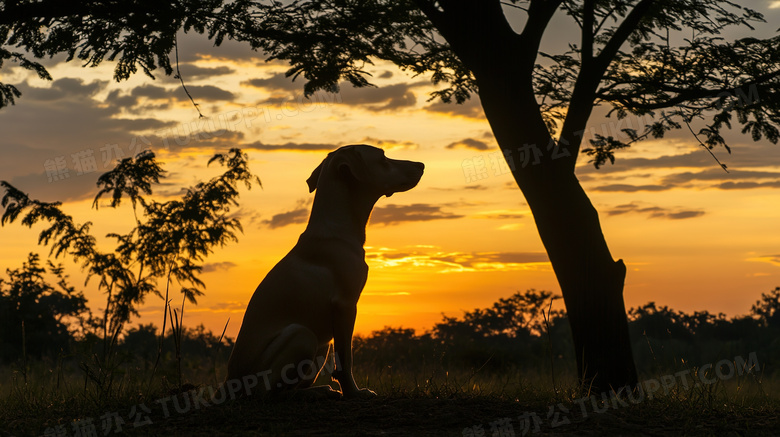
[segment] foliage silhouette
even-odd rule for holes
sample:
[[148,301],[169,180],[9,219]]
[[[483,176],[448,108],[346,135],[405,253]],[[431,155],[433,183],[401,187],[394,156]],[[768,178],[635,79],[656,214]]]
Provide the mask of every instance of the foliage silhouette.
[[[399,373],[410,372],[424,368],[440,368],[442,372],[466,369],[488,373],[513,371],[546,374],[548,333],[552,348],[553,372],[574,372],[573,342],[565,311],[552,311],[549,331],[539,323],[544,303],[559,297],[547,291],[527,290],[499,300],[492,307],[467,311],[460,317],[447,316],[430,331],[417,336],[414,329],[387,327],[355,340],[355,361],[371,368],[390,368]],[[763,295],[748,315],[726,318],[724,314],[713,315],[706,311],[699,311],[689,314],[663,306],[659,307],[653,302],[629,310],[629,328],[634,339],[633,350],[641,372],[652,375],[708,364],[756,352],[760,364],[770,372],[780,360],[777,330],[767,325],[763,317],[765,304],[772,301],[773,293]],[[517,319],[525,319],[525,326]]]
[[762,296],[760,300],[754,304],[751,311],[759,318],[764,326],[776,329],[780,329],[780,287],[777,287],[769,293],[762,293]]
[[95,328],[84,293],[69,285],[62,266],[48,262],[48,272],[57,279],[56,286],[49,283],[44,277],[47,269],[41,265],[39,255],[30,253],[20,269],[6,269],[8,279],[0,279],[0,361],[5,362],[31,358],[54,357],[61,353],[70,353],[70,347],[75,341],[82,340],[85,334]]
[[[248,42],[271,58],[290,62],[289,77],[304,76],[307,95],[318,89],[337,91],[344,81],[358,87],[371,85],[365,66],[375,59],[387,60],[415,74],[429,74],[433,83],[442,86],[431,96],[461,103],[477,92],[496,139],[531,210],[563,293],[572,330],[579,374],[590,387],[619,387],[637,382],[623,295],[626,264],[611,257],[596,211],[573,172],[581,150],[597,167],[615,160],[615,151],[647,137],[661,138],[669,131],[702,120],[703,147],[727,146],[721,130],[737,125],[754,140],[778,141],[780,120],[780,35],[763,40],[751,36],[728,42],[721,35],[729,29],[749,28],[765,19],[760,13],[727,0],[491,0],[251,1],[109,2],[88,2],[66,7],[54,0],[2,2],[0,59],[10,59],[48,79],[45,67],[13,49],[25,50],[37,58],[62,53],[94,67],[105,59],[118,60],[114,75],[119,81],[141,69],[148,75],[159,65],[167,75],[173,72],[169,59],[178,29],[207,33],[218,46],[226,37]],[[633,114],[647,121],[642,126],[590,139],[590,147],[582,148],[586,125],[595,105],[605,104],[619,120]],[[555,16],[569,17],[576,34],[565,52],[557,53],[540,52],[541,43]],[[1,105],[11,104],[19,94],[14,85],[0,84]],[[538,161],[526,166],[530,147],[536,148]],[[185,278],[189,267],[181,265]]]
[[[541,384],[552,371],[555,378],[571,381],[576,372],[571,333],[564,311],[553,311],[544,333],[530,329],[541,316],[541,306],[535,304],[543,298],[548,302],[558,297],[547,291],[527,290],[499,300],[490,307],[464,312],[461,317],[445,317],[429,331],[418,335],[412,328],[388,327],[354,339],[355,362],[369,373],[398,378],[444,375],[515,375],[531,384]],[[686,370],[756,352],[763,376],[772,377],[780,358],[778,329],[765,324],[759,308],[765,300],[763,296],[748,315],[729,318],[700,311],[689,314],[651,303],[629,310],[629,324],[634,340],[633,349],[641,373],[651,377]],[[166,390],[186,386],[186,382],[219,384],[224,377],[221,371],[233,342],[206,330],[202,325],[177,332],[171,327],[164,335],[154,324],[132,326],[119,338],[115,347],[117,372],[134,372],[144,376],[156,371],[158,343],[162,338],[163,364],[158,371]],[[29,348],[30,358],[46,357],[64,350],[67,364],[73,357],[100,354],[99,344],[90,329],[86,312],[70,318],[70,340],[64,335],[41,339],[46,346],[41,355]],[[21,280],[29,275],[15,275],[14,281],[3,283],[20,290],[31,282]],[[9,361],[20,360],[21,349],[17,342],[14,349],[3,349]],[[485,327],[509,326],[522,318],[526,327],[518,325],[512,330]],[[26,263],[24,268],[32,272],[40,270],[36,261]],[[18,328],[7,338],[20,340]]]
[[169,286],[176,280],[185,299],[194,304],[204,285],[198,277],[205,259],[215,246],[222,246],[237,239],[236,232],[242,230],[239,220],[229,215],[231,206],[237,205],[238,185],[242,184],[248,189],[260,180],[248,170],[248,156],[239,149],[232,149],[226,154],[215,154],[208,163],[216,162],[226,168],[222,174],[187,190],[181,200],[156,201],[143,196],[152,194],[152,184],[157,184],[164,173],[150,151],[141,152],[134,158],[123,159],[114,169],[100,177],[98,181],[99,191],[92,206],[97,209],[102,195],[111,193],[110,207],[118,207],[124,194],[130,198],[135,212],[137,203],[142,206],[141,216],[136,215],[136,226],[126,234],[111,233],[107,236],[117,241],[117,249],[106,253],[99,251],[95,237],[89,234],[90,222],[78,225],[60,209],[60,202],[47,203],[34,200],[5,181],[0,182],[6,191],[1,203],[5,210],[0,221],[2,225],[15,222],[21,216],[21,224],[30,227],[42,220],[49,225],[40,233],[39,244],[51,245],[51,255],[57,258],[68,254],[87,271],[87,280],[94,276],[99,278],[98,288],[107,294],[102,324],[105,358],[126,324],[149,293],[164,297],[157,287],[159,280],[164,280],[166,288],[165,303],[167,312]]

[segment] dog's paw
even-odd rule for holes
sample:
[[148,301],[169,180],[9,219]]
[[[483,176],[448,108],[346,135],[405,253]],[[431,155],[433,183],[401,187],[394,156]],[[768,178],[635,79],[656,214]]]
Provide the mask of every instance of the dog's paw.
[[318,386],[301,389],[288,390],[280,392],[277,396],[281,399],[290,400],[302,400],[309,401],[342,399],[342,392],[334,390],[326,385],[324,386]]
[[341,392],[336,390],[332,390],[329,386],[328,389],[322,390],[321,397],[323,399],[341,399],[343,396]]
[[362,388],[364,389],[359,389],[355,391],[349,392],[344,392],[344,398],[349,399],[372,399],[378,396],[375,392],[367,388]]

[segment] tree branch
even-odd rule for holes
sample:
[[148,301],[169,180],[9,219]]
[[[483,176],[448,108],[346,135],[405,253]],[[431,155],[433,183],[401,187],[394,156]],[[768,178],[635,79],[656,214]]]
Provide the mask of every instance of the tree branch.
[[[509,24],[502,8],[500,0],[452,0],[439,3],[438,8],[431,0],[414,0],[414,2],[431,21],[436,28],[446,40],[454,52],[467,67],[473,72],[481,67],[499,62],[512,61],[517,58],[517,52],[523,50],[524,45],[520,43],[520,37]],[[511,52],[511,56],[506,55]]]
[[[609,65],[613,60],[622,45],[636,29],[638,24],[656,0],[641,0],[628,14],[610,39],[598,55],[590,62],[585,62],[586,57],[583,57],[583,62],[572,93],[567,115],[562,127],[558,146],[567,150],[572,159],[568,160],[561,160],[561,165],[567,165],[573,170],[582,140],[581,133],[589,119],[598,87]],[[583,48],[592,36],[593,16],[587,17],[594,13],[595,2],[586,0],[584,4],[590,7],[592,11],[584,11],[583,24]],[[586,24],[590,20],[590,30]]]
[[199,104],[196,103],[187,88],[185,84],[179,68],[179,62],[178,45],[176,36],[174,34],[174,41],[175,59],[176,71],[175,78],[178,78],[180,81],[183,89],[198,113],[200,118],[205,118],[199,108]]
[[723,93],[734,94],[739,90],[748,87],[765,83],[775,78],[780,77],[780,70],[765,74],[746,82],[731,86],[719,88],[693,88],[683,89],[661,84],[657,84],[658,89],[670,91],[676,93],[676,95],[665,100],[647,103],[637,102],[632,99],[636,97],[640,97],[645,93],[619,94],[612,95],[601,92],[596,93],[597,98],[607,102],[618,102],[623,105],[626,109],[633,110],[650,110],[663,109],[681,105],[687,102],[700,99],[713,98]]
[[622,45],[636,29],[639,23],[656,0],[641,0],[631,11],[626,17],[596,58],[596,62],[597,66],[594,74],[602,75],[614,58]]
[[585,0],[583,6],[583,13],[581,34],[582,44],[581,55],[583,68],[592,61],[593,57],[594,24],[595,6],[595,0]]
[[523,45],[526,49],[528,54],[533,56],[534,61],[539,48],[540,44],[546,28],[558,7],[563,3],[563,0],[550,0],[546,1],[538,0],[531,0],[528,10],[528,18],[525,26],[520,35],[523,41]]
[[601,20],[594,31],[594,33],[598,33],[606,22],[617,10],[617,5],[614,5],[609,11],[605,13]]
[[445,20],[444,13],[434,6],[432,1],[428,0],[413,0],[417,6],[428,18],[439,32],[444,36],[450,33],[449,21]]
[[577,25],[582,29],[583,25],[581,21],[574,12],[571,8],[566,1],[562,1],[561,5],[563,9],[564,9],[569,12],[570,15]]
[[712,151],[712,150],[708,147],[700,140],[698,136],[694,131],[691,126],[688,119],[684,118],[683,120],[691,133],[697,141],[714,159],[721,167],[726,173],[730,173],[729,172],[726,165],[722,163]]

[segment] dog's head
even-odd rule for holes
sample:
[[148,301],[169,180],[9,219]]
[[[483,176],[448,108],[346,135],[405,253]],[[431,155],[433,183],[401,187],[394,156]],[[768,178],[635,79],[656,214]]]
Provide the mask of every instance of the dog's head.
[[389,159],[385,155],[384,150],[368,145],[349,145],[340,148],[328,154],[326,158],[313,172],[307,181],[311,193],[317,188],[323,177],[334,178],[340,178],[351,184],[358,184],[362,188],[375,193],[379,196],[384,195],[390,197],[393,193],[406,191],[416,186],[422,176],[425,165],[419,162]]

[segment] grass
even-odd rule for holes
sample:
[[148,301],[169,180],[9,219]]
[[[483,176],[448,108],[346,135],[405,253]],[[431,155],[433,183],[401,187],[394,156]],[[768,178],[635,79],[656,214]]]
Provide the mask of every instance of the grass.
[[[255,435],[457,435],[461,436],[568,435],[780,435],[780,377],[768,378],[756,369],[726,378],[715,378],[714,367],[700,374],[699,369],[690,367],[665,369],[660,359],[642,363],[653,372],[643,376],[642,396],[616,397],[600,393],[585,393],[576,379],[573,363],[544,359],[535,366],[507,367],[490,360],[473,369],[447,369],[442,356],[418,351],[405,353],[391,359],[383,355],[362,355],[354,370],[358,385],[373,389],[379,395],[373,400],[272,400],[256,397],[230,400],[212,397],[222,379],[229,350],[218,347],[207,353],[182,354],[182,341],[176,341],[173,348],[162,357],[149,354],[142,356],[125,349],[106,362],[92,352],[0,367],[0,436],[147,435],[213,436]],[[325,374],[316,383],[338,386]],[[180,322],[173,313],[170,320]]]
[[[151,366],[124,363],[115,369],[110,389],[104,386],[110,378],[89,378],[73,359],[29,363],[26,385],[21,370],[10,367],[0,369],[0,436],[55,435],[73,436],[93,425],[97,435],[113,434],[120,426],[124,435],[183,435],[204,436],[227,435],[476,435],[523,435],[524,426],[531,435],[773,435],[780,433],[780,400],[777,389],[780,381],[752,373],[708,384],[678,384],[635,402],[607,398],[604,406],[600,393],[589,397],[580,397],[576,380],[569,374],[557,374],[555,390],[548,370],[508,369],[504,371],[468,370],[448,372],[436,367],[416,368],[411,362],[401,368],[355,368],[358,384],[375,390],[379,397],[369,401],[345,400],[316,401],[296,400],[274,401],[253,398],[215,403],[207,394],[217,379],[213,370],[224,367],[224,356],[185,366],[185,393],[177,393],[176,359],[168,359],[150,383]],[[691,378],[699,377],[692,368]],[[645,379],[662,379],[652,375]]]
[[[600,393],[585,393],[576,378],[573,364],[565,360],[540,360],[536,366],[510,367],[489,360],[473,369],[451,368],[439,357],[419,351],[388,356],[362,353],[354,368],[358,385],[371,388],[379,395],[373,400],[270,400],[257,397],[229,400],[211,397],[223,377],[229,350],[218,347],[207,353],[182,354],[181,341],[159,359],[153,352],[142,356],[124,348],[107,361],[92,352],[0,367],[0,436],[155,435],[199,436],[270,435],[454,435],[462,436],[567,435],[726,435],[741,436],[780,435],[780,374],[768,377],[755,368],[746,373],[735,370],[729,378],[715,378],[714,366],[701,373],[694,367],[665,368],[661,363],[682,362],[653,357],[641,363],[648,373],[642,376],[642,396],[616,397]],[[333,384],[328,375],[321,375],[318,384]]]

